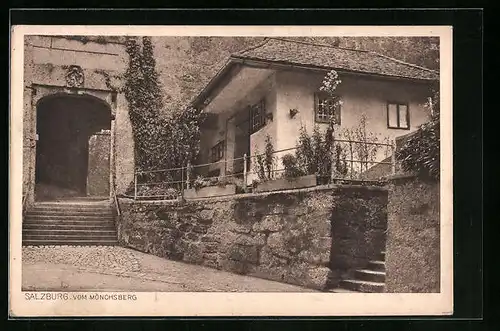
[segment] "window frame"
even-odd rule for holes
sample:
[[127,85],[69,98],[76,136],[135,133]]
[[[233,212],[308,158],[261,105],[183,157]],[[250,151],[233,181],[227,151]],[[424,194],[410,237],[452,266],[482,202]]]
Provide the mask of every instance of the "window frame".
[[[214,163],[219,161],[223,159],[225,155],[225,140],[222,140],[220,141],[211,147],[209,157],[210,163]],[[215,156],[214,158],[214,154],[217,154],[216,158]]]
[[[392,129],[409,130],[411,129],[410,118],[410,113],[409,104],[408,102],[388,101],[386,107],[387,124],[387,128]],[[397,126],[391,126],[390,123],[390,106],[392,105],[396,106],[396,118]],[[406,108],[406,126],[401,126],[400,115],[400,106],[405,106]]]
[[[250,121],[249,126],[250,134],[257,132],[261,129],[266,125],[266,100],[267,99],[263,98],[256,103],[250,106],[249,107],[249,117]],[[255,119],[258,118],[260,123],[256,124],[255,123]]]
[[[327,118],[323,119],[318,117],[319,113],[320,100],[325,99],[332,98],[325,92],[315,92],[314,95],[314,119],[315,123],[319,123],[326,124],[330,123],[330,118],[331,114],[326,114]],[[342,104],[338,104],[337,108],[335,109],[334,110],[334,115],[336,119],[336,121],[335,125],[341,125],[342,113]],[[335,97],[340,97],[337,95],[335,95]]]

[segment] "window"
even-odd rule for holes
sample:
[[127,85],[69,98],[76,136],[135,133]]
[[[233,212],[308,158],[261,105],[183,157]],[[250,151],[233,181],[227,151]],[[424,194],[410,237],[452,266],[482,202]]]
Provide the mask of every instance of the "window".
[[251,133],[257,132],[259,130],[263,127],[265,126],[265,110],[266,112],[265,105],[265,98],[258,103],[250,107],[250,129]]
[[403,129],[410,129],[409,120],[409,116],[408,105],[403,103],[388,103],[387,108],[387,118],[388,128]]
[[211,148],[210,155],[210,162],[216,162],[220,160],[224,157],[224,141],[221,141]]
[[322,123],[329,123],[332,115],[336,125],[341,125],[341,105],[338,103],[334,105],[334,99],[325,93],[315,93],[315,121]]

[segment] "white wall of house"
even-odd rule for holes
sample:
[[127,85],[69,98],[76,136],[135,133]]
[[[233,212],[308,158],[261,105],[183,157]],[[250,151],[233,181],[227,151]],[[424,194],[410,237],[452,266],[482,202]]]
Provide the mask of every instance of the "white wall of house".
[[[420,83],[398,80],[377,79],[372,77],[350,76],[340,76],[341,82],[338,87],[337,91],[343,102],[341,110],[341,123],[335,133],[341,133],[346,129],[351,129],[359,126],[363,113],[367,120],[366,131],[378,135],[378,142],[391,141],[396,137],[415,130],[422,124],[429,120],[430,113],[423,107],[430,94],[428,85]],[[314,107],[314,93],[318,91],[326,74],[309,72],[280,71],[276,76],[277,104],[277,117],[276,150],[280,150],[295,147],[297,142],[300,127],[304,126],[308,132],[311,132],[315,124],[322,130],[326,130],[328,125],[323,123],[316,123]],[[387,121],[387,105],[389,101],[409,104],[410,129],[396,129],[388,128]],[[381,148],[376,158],[378,162],[387,157],[388,148]],[[299,111],[294,118],[290,118],[288,110],[295,108]]]
[[[341,76],[342,83],[337,87],[338,94],[343,100],[340,129],[357,127],[363,113],[366,117],[368,131],[390,139],[403,135],[418,128],[422,124],[429,120],[430,113],[422,107],[430,95],[428,85],[409,82],[350,76]],[[321,128],[326,129],[327,124],[315,123],[314,102],[314,93],[318,92],[325,74],[302,73],[287,71],[277,73],[277,111],[278,115],[277,136],[277,149],[283,149],[295,146],[297,134],[302,124],[308,131],[312,130],[314,124],[318,124]],[[410,129],[392,129],[387,127],[387,101],[395,101],[409,104],[410,122]],[[293,107],[300,111],[293,119],[289,117],[289,111]]]

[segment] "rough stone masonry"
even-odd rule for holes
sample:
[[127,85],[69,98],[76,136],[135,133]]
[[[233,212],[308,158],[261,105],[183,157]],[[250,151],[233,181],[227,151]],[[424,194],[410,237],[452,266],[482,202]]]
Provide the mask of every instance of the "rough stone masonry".
[[370,259],[385,248],[387,193],[383,188],[360,186],[336,186],[330,187],[257,194],[243,194],[231,197],[191,201],[155,202],[121,200],[122,212],[118,225],[119,239],[123,245],[162,257],[252,276],[319,289],[334,286],[343,277]]

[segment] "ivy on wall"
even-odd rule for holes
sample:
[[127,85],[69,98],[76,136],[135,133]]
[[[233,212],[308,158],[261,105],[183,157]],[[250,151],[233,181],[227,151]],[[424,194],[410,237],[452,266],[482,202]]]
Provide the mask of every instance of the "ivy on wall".
[[[200,125],[203,118],[200,111],[192,108],[173,110],[166,114],[162,110],[164,106],[163,101],[163,93],[156,65],[153,42],[150,37],[142,37],[142,48],[136,38],[129,38],[126,43],[126,50],[129,57],[129,63],[125,75],[124,92],[128,105],[129,115],[131,122],[135,145],[135,151],[136,168],[141,171],[185,167],[188,161],[194,161],[199,151]],[[178,172],[158,172],[154,174],[155,178],[165,180],[177,180],[182,174]]]

